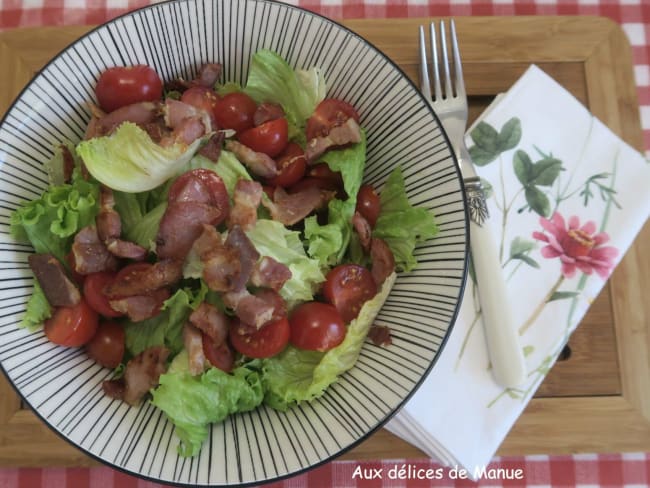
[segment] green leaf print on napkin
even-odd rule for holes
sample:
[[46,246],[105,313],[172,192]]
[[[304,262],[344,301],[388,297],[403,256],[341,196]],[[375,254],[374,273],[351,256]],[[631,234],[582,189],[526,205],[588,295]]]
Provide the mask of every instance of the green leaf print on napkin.
[[551,187],[563,169],[562,161],[556,158],[549,156],[545,156],[540,160],[534,163],[526,152],[522,150],[517,150],[513,159],[513,167],[516,177],[520,181],[524,188],[524,193],[528,206],[539,215],[543,217],[548,217],[551,211],[551,207],[549,199],[543,191],[537,187],[540,186]]
[[521,139],[521,124],[519,118],[513,117],[504,124],[500,131],[498,131],[488,123],[480,121],[470,134],[475,145],[470,148],[469,152],[475,165],[483,166],[493,161],[502,153],[508,150],[515,148]]

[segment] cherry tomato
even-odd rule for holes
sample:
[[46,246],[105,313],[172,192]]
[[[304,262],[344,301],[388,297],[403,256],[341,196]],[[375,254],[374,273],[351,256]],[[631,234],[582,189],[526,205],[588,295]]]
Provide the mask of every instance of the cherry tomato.
[[300,146],[294,143],[289,143],[276,161],[279,174],[273,178],[269,179],[268,183],[275,186],[288,187],[298,182],[303,176],[306,170],[306,160],[304,152]]
[[213,129],[217,129],[216,110],[219,100],[217,93],[213,90],[207,87],[201,86],[194,86],[183,92],[180,101],[186,103],[206,112],[209,114],[213,124]]
[[232,129],[239,133],[254,126],[254,116],[257,106],[254,100],[247,95],[241,92],[235,92],[226,95],[220,99],[215,108],[215,117],[219,128],[224,129]]
[[381,205],[380,204],[380,198],[372,187],[372,186],[364,184],[360,188],[357,197],[356,210],[367,220],[371,227],[374,227],[380,212]]
[[125,350],[125,332],[122,326],[114,322],[104,322],[99,324],[97,331],[90,341],[85,345],[89,356],[103,366],[109,368],[115,368],[121,363]]
[[304,303],[295,308],[289,319],[290,331],[290,343],[296,347],[307,350],[312,350],[324,352],[337,346],[344,340],[347,330],[340,314],[333,305],[313,301]]
[[106,317],[121,317],[123,314],[112,309],[110,305],[108,297],[104,294],[103,290],[108,284],[112,283],[115,278],[115,273],[109,272],[98,272],[87,275],[83,287],[83,295],[88,304],[98,313]]
[[100,106],[105,112],[111,112],[121,107],[139,102],[160,100],[163,92],[163,85],[159,76],[151,67],[144,65],[138,65],[127,67],[112,67],[102,72],[95,88],[95,92]]
[[273,158],[279,155],[285,148],[288,142],[288,125],[285,117],[268,121],[256,127],[251,128],[239,134],[238,139],[243,144],[257,152],[264,153]]
[[334,268],[327,274],[325,283],[323,287],[323,294],[326,300],[332,304],[337,309],[346,324],[356,318],[363,304],[368,300],[375,296],[377,292],[377,287],[370,271],[365,267],[354,264],[343,264]]
[[223,210],[219,216],[218,220],[212,224],[217,225],[227,218],[230,207],[230,203],[226,187],[223,181],[214,171],[207,169],[199,168],[187,172],[178,177],[171,186],[168,193],[168,202],[174,202],[193,201],[203,203],[207,203]]
[[226,340],[217,346],[211,338],[202,332],[202,342],[204,355],[212,365],[226,372],[230,372],[232,370],[234,362],[234,355]]
[[328,135],[331,128],[337,126],[344,124],[350,117],[359,122],[359,115],[352,105],[344,101],[336,99],[324,99],[316,108],[314,112],[307,122],[306,129],[306,136],[308,140]]
[[45,321],[44,326],[44,331],[47,338],[52,342],[59,345],[70,347],[76,347],[84,345],[91,340],[97,329],[98,323],[98,314],[82,298],[78,305],[71,307],[63,307],[57,308],[51,318]]
[[333,172],[326,163],[319,163],[307,169],[306,176],[291,187],[289,192],[293,193],[313,186],[319,189],[329,191],[335,191],[337,198],[342,199],[346,198],[342,176],[340,172]]
[[251,333],[241,333],[247,328],[238,325],[239,320],[235,320],[230,329],[230,340],[234,348],[243,355],[253,358],[266,358],[271,357],[281,352],[285,347],[289,340],[290,332],[289,323],[286,317],[284,317],[266,324],[258,330]]

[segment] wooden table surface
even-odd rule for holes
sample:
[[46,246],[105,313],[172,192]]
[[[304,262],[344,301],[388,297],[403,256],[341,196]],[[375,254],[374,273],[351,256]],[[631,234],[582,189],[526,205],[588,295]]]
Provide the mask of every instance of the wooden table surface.
[[[499,454],[650,451],[650,302],[645,291],[650,289],[650,253],[643,251],[650,246],[650,224],[647,223],[570,340],[571,357],[556,364],[500,448]],[[475,118],[490,102],[496,94],[507,90],[534,62],[564,86],[625,141],[641,150],[642,140],[629,45],[620,27],[611,21],[594,17],[462,17],[456,19],[470,104],[470,118]],[[0,374],[0,465],[23,466],[83,466],[97,463],[52,433],[31,411],[21,409],[20,400]],[[0,113],[4,113],[13,99],[36,71],[60,50],[87,31],[89,27],[60,27],[7,31],[0,36]],[[417,81],[417,27],[428,23],[430,19],[348,20],[346,25],[373,43],[401,66],[412,79]],[[380,430],[365,442],[344,455],[342,459],[417,458],[425,456],[422,452],[384,430]]]

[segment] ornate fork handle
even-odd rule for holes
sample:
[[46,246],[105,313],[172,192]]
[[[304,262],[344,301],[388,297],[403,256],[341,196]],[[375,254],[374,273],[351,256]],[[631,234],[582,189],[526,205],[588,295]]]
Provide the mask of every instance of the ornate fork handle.
[[487,206],[485,193],[480,178],[476,177],[465,180],[466,197],[470,219],[480,226],[482,226],[489,216],[489,212]]

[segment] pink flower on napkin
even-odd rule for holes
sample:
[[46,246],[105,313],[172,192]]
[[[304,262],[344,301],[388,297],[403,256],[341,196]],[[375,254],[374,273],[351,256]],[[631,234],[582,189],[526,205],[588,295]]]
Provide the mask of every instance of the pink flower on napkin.
[[540,224],[547,233],[533,232],[533,239],[549,243],[541,249],[542,256],[546,258],[554,258],[559,257],[562,263],[562,273],[565,278],[573,278],[577,269],[589,275],[594,271],[604,279],[608,277],[614,265],[613,259],[618,255],[618,250],[614,247],[601,245],[609,240],[609,235],[605,232],[596,233],[597,228],[594,221],[587,221],[582,227],[577,216],[570,217],[567,228],[564,217],[557,211],[550,219],[540,218]]

